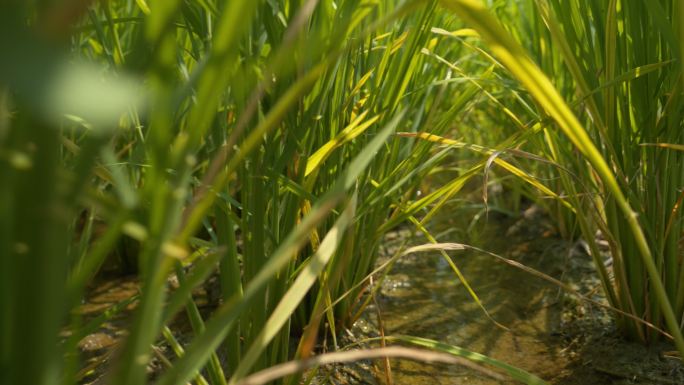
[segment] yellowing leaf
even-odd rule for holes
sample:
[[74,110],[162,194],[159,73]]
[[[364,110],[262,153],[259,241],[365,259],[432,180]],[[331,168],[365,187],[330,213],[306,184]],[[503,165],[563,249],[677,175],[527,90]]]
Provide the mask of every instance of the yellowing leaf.
[[379,119],[379,114],[373,117],[362,123],[361,123],[369,111],[364,111],[333,139],[322,146],[308,159],[306,167],[305,176],[309,175],[320,166],[335,149],[352,140],[358,136]]

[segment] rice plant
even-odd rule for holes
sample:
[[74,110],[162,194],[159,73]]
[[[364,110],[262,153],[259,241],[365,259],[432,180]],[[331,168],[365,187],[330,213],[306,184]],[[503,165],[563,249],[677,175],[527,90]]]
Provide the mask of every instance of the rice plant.
[[[127,336],[102,379],[110,383],[141,384],[150,380],[146,369],[154,354],[153,346],[164,338],[178,356],[165,371],[155,374],[157,384],[208,383],[233,385],[248,374],[288,360],[311,356],[324,318],[334,339],[340,326],[350,325],[362,310],[359,299],[374,263],[387,216],[411,202],[423,176],[444,159],[446,152],[434,152],[430,143],[392,136],[396,132],[416,132],[420,126],[431,125],[437,134],[449,129],[449,122],[469,106],[475,86],[465,87],[456,106],[443,96],[455,92],[452,70],[430,68],[420,50],[431,42],[431,26],[440,17],[433,2],[403,1],[133,1],[101,2],[8,2],[2,4],[2,47],[8,58],[1,66],[2,106],[0,137],[2,180],[1,351],[2,383],[33,384],[75,383],[82,380],[77,342],[124,307],[136,306]],[[77,309],[95,276],[114,254],[138,276],[141,291],[94,319],[84,319]],[[191,293],[218,268],[222,304],[207,318],[200,311]],[[183,308],[195,337],[182,347],[168,325]],[[299,345],[293,348],[291,337],[303,330]],[[179,286],[169,290],[170,276],[176,277]]]
[[[483,5],[473,1],[443,1],[444,6],[453,10],[477,30],[492,53],[528,91],[539,112],[535,118],[544,141],[535,140],[533,150],[556,165],[554,172],[560,179],[559,203],[571,203],[571,211],[559,211],[559,222],[579,228],[591,251],[607,297],[612,306],[635,317],[616,316],[626,336],[646,342],[663,336],[658,329],[667,327],[680,352],[684,352],[682,292],[682,213],[679,209],[682,199],[681,112],[681,6],[672,1],[584,3],[538,0],[504,5],[498,2],[498,21]],[[597,231],[607,240],[610,249],[612,269],[600,256],[596,235]],[[551,118],[560,132],[548,126]]]
[[[480,4],[471,1],[369,0],[214,1],[210,0],[115,0],[111,1],[3,2],[0,12],[0,212],[0,384],[70,384],[85,381],[78,341],[125,308],[134,307],[126,339],[119,343],[101,381],[118,384],[236,384],[253,374],[294,359],[308,362],[325,334],[337,350],[339,331],[353,324],[369,301],[364,297],[384,233],[407,222],[436,242],[424,226],[475,177],[502,171],[515,177],[505,182],[516,192],[510,204],[516,211],[520,195],[552,197],[548,207],[562,214],[568,229],[576,223],[595,252],[594,231],[601,230],[613,249],[614,279],[595,253],[610,304],[658,326],[665,322],[682,351],[680,325],[684,303],[681,234],[680,74],[676,2],[661,2],[641,8],[615,1],[584,14],[562,2],[517,2],[507,7],[495,1],[499,22]],[[137,277],[140,291],[96,317],[87,319],[78,309],[101,270],[115,258]],[[535,376],[495,360],[434,341],[402,336],[401,341],[495,367],[524,383],[544,383]],[[201,312],[193,293],[216,272],[221,296],[212,314]],[[443,186],[425,190],[423,181],[458,160],[459,174]],[[643,323],[619,319],[632,334],[645,340],[657,337]],[[189,341],[180,342],[172,324],[182,311],[192,331]],[[480,301],[445,250],[440,250],[473,299]],[[521,46],[531,25],[544,48]],[[160,343],[168,345],[177,358],[154,357]],[[560,175],[560,182],[547,183],[533,174]],[[155,358],[167,366],[151,374],[146,370]],[[601,45],[601,50],[584,50],[587,39]],[[514,15],[523,10],[533,19],[521,20]],[[297,383],[295,374],[282,383]],[[548,80],[538,67],[554,75]]]
[[[644,233],[644,240],[632,233],[629,222],[621,218],[619,203],[614,196],[602,196],[595,201],[603,213],[602,217],[587,219],[594,224],[583,230],[587,239],[590,232],[600,229],[610,245],[613,262],[614,284],[603,282],[609,298],[613,299],[616,307],[637,315],[658,326],[681,327],[682,314],[682,251],[680,246],[682,217],[679,209],[682,181],[682,154],[668,146],[681,142],[681,67],[679,63],[680,41],[676,36],[681,17],[677,3],[664,1],[645,4],[612,2],[602,7],[593,4],[588,12],[580,12],[557,2],[539,3],[540,16],[551,26],[557,19],[562,32],[550,29],[551,37],[561,50],[558,54],[569,64],[577,95],[585,99],[583,115],[590,133],[599,146],[603,156],[609,163]],[[621,320],[622,328],[633,338],[646,341],[658,338],[658,334],[641,324]],[[579,39],[590,39],[597,48],[591,53],[577,50]],[[653,260],[642,260],[647,245]],[[567,49],[574,51],[575,61],[567,60],[571,52],[563,53]],[[673,312],[677,320],[668,320]],[[602,28],[595,27],[600,19]],[[573,164],[573,170],[581,171]],[[552,148],[554,140],[549,138]]]

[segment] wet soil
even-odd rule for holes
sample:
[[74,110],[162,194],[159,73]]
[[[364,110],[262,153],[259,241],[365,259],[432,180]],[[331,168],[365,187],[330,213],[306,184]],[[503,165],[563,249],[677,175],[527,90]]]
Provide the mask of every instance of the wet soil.
[[[481,353],[528,371],[553,384],[564,385],[643,384],[684,384],[684,367],[679,360],[667,356],[675,347],[666,343],[647,347],[623,340],[618,334],[607,310],[572,297],[554,285],[485,254],[459,251],[449,253],[491,316],[490,320],[475,302],[441,255],[412,255],[399,260],[385,280],[376,301],[378,308],[370,307],[356,330],[357,336],[371,336],[378,333],[378,311],[386,335],[403,334],[433,339]],[[576,290],[599,301],[603,301],[591,259],[579,245],[559,239],[552,226],[534,206],[517,220],[493,220],[473,234],[446,233],[439,240],[443,242],[466,242],[517,261],[569,284]],[[410,361],[391,361],[392,380],[393,384],[506,384],[515,382],[501,382],[465,368],[442,365],[431,365]],[[382,368],[375,366],[375,382],[386,382]],[[398,242],[386,243],[386,252],[389,256]],[[358,383],[351,377],[349,383]]]
[[[108,384],[106,372],[115,364],[118,350],[127,337],[133,313],[137,305],[137,296],[141,290],[137,275],[120,276],[108,274],[99,278],[92,284],[85,301],[77,310],[84,324],[102,317],[105,312],[111,313],[96,331],[81,339],[78,345],[82,366],[79,372],[80,383],[87,385]],[[153,357],[147,367],[149,379],[153,379],[176,358],[172,349],[165,341],[161,341],[153,347]],[[215,293],[209,292],[207,289],[216,287],[217,276],[212,276],[206,288],[202,286],[193,292],[193,297],[201,313],[206,319],[214,309],[216,304]],[[169,326],[176,340],[184,346],[192,339],[194,334],[185,312],[181,311],[174,318]],[[174,276],[168,281],[171,289],[178,286]],[[70,333],[65,332],[63,337],[69,337]]]

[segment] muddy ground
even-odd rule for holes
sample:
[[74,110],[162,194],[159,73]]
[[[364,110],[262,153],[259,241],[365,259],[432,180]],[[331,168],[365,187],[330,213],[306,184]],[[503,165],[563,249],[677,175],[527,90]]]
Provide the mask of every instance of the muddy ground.
[[[369,308],[364,318],[358,322],[352,333],[358,340],[379,335],[379,318],[386,335],[401,334],[430,338],[479,352],[526,370],[555,385],[684,384],[684,367],[674,355],[674,346],[664,342],[647,347],[621,339],[608,310],[579,299],[543,280],[481,253],[471,252],[450,252],[450,256],[461,270],[491,316],[487,317],[458,280],[444,258],[438,254],[428,255],[412,255],[399,260],[385,280],[374,305]],[[593,262],[580,243],[570,243],[560,239],[547,219],[534,206],[518,219],[494,218],[471,234],[446,231],[439,240],[443,242],[467,242],[522,263],[571,285],[576,290],[604,304],[599,282],[594,273]],[[392,360],[391,370],[392,384],[508,384],[514,381],[497,381],[465,368]],[[331,383],[387,383],[384,367],[365,362],[352,371],[349,367],[330,372]],[[406,231],[402,234],[389,236],[385,246],[385,255],[392,255],[402,240],[412,234]]]
[[[607,310],[575,298],[554,285],[482,253],[459,251],[449,255],[465,276],[492,318],[487,317],[458,280],[446,260],[438,254],[409,255],[398,260],[382,284],[375,301],[351,330],[345,332],[342,341],[355,344],[366,338],[379,336],[380,324],[386,335],[401,334],[434,339],[485,354],[533,373],[553,385],[684,384],[684,366],[670,354],[675,348],[670,344],[662,343],[647,347],[623,340],[619,335]],[[604,302],[590,258],[579,244],[560,240],[548,220],[534,206],[518,218],[491,217],[465,231],[462,226],[443,218],[439,240],[445,242],[466,242],[517,261],[569,284],[577,291]],[[85,365],[82,371],[82,384],[107,382],[101,373],[113,360],[115,348],[125,336],[131,304],[128,309],[105,323],[101,329],[89,335],[79,343]],[[461,367],[391,360],[391,382],[396,385],[506,384],[515,382],[494,380],[474,371]],[[95,285],[81,311],[86,321],[113,305],[138,293],[138,285],[134,277],[106,277]],[[388,382],[384,367],[378,362],[361,362],[357,364],[322,368],[313,382],[320,384],[380,384]],[[382,249],[381,263],[396,252],[401,244],[415,245],[421,243],[420,237],[406,229],[388,234]],[[165,344],[160,343],[149,372],[153,377],[173,355]],[[181,342],[191,337],[189,328],[181,315],[172,328]],[[198,291],[197,295],[204,311],[211,311],[205,291]]]

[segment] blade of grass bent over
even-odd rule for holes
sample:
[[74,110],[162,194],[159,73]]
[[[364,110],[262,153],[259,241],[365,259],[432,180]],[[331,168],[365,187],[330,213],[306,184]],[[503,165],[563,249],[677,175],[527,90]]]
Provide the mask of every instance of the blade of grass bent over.
[[457,346],[445,344],[431,339],[409,336],[398,335],[396,336],[387,336],[384,338],[388,341],[402,342],[431,349],[467,359],[473,362],[490,365],[498,369],[505,371],[511,378],[529,385],[548,385],[548,383],[533,374],[495,359],[489,357],[482,354],[470,351]]
[[438,362],[468,367],[499,381],[506,380],[501,375],[486,368],[454,355],[440,352],[396,346],[369,349],[362,349],[347,351],[340,351],[322,354],[308,359],[288,362],[260,371],[240,381],[236,385],[261,385],[271,383],[280,378],[312,368],[333,363],[345,363],[378,358],[401,358],[428,363]]

